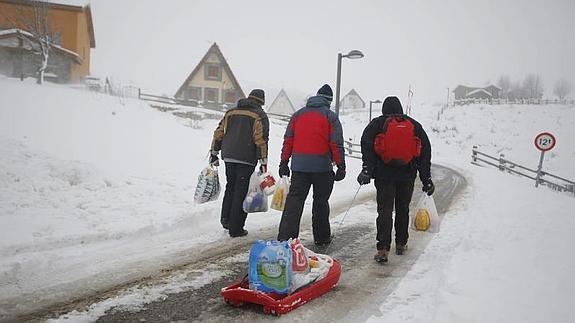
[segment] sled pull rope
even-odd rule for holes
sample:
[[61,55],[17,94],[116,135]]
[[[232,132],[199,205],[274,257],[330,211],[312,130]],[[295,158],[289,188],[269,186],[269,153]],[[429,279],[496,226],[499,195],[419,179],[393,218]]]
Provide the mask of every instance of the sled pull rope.
[[338,227],[336,231],[339,231],[344,221],[353,205],[355,200],[361,188],[361,185],[360,185],[357,190],[349,206],[346,211],[346,212],[343,217],[342,220],[339,221],[339,223]]

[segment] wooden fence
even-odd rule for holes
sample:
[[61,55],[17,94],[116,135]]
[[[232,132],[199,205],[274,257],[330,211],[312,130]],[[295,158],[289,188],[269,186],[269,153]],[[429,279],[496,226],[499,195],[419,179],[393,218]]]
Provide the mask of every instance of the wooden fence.
[[481,104],[494,105],[507,105],[511,104],[534,105],[538,105],[561,104],[575,104],[575,100],[563,100],[553,99],[555,100],[547,99],[517,99],[513,100],[505,99],[459,99],[457,100],[453,100],[452,104],[453,106],[458,105]]
[[138,94],[138,99],[153,102],[168,104],[175,104],[187,106],[195,107],[199,106],[197,101],[189,100],[182,100],[170,97],[154,95],[141,92],[139,89]]
[[540,185],[544,185],[556,191],[563,192],[567,192],[575,197],[575,182],[570,180],[541,170],[538,177],[538,171],[521,165],[504,158],[504,154],[500,154],[499,158],[491,156],[485,153],[479,151],[477,146],[473,146],[471,163],[477,165],[481,165],[480,162],[497,168],[502,171],[518,175],[533,180]]

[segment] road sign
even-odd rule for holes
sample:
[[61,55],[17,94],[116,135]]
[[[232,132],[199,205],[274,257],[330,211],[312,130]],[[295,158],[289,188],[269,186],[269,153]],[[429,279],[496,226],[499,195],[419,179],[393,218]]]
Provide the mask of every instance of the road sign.
[[553,149],[556,143],[556,139],[555,138],[552,134],[547,132],[545,132],[538,134],[535,138],[534,143],[537,149],[544,152]]

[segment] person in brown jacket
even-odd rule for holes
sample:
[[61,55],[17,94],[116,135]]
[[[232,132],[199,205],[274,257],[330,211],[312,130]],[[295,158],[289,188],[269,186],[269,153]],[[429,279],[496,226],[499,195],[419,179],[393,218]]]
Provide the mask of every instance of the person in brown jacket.
[[239,100],[236,107],[227,111],[214,132],[210,154],[210,165],[219,165],[218,151],[222,150],[222,158],[225,162],[227,183],[221,209],[221,223],[224,229],[228,229],[230,237],[238,237],[247,235],[248,231],[244,229],[247,214],[243,209],[243,203],[249,188],[249,180],[258,162],[262,171],[267,171],[267,166],[269,131],[269,120],[262,107],[265,102],[265,92],[260,89],[253,89],[247,98]]

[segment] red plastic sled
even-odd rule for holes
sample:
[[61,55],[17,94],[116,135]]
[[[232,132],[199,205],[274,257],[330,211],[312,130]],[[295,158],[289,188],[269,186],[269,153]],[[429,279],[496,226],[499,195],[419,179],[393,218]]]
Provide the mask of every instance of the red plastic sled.
[[326,293],[336,286],[341,274],[341,265],[337,260],[333,259],[333,264],[328,272],[327,276],[322,279],[304,287],[297,291],[289,295],[280,295],[272,293],[265,293],[249,289],[249,280],[245,278],[242,282],[231,285],[222,289],[221,294],[227,303],[234,306],[239,307],[246,303],[262,304],[264,313],[278,315],[284,314]]

